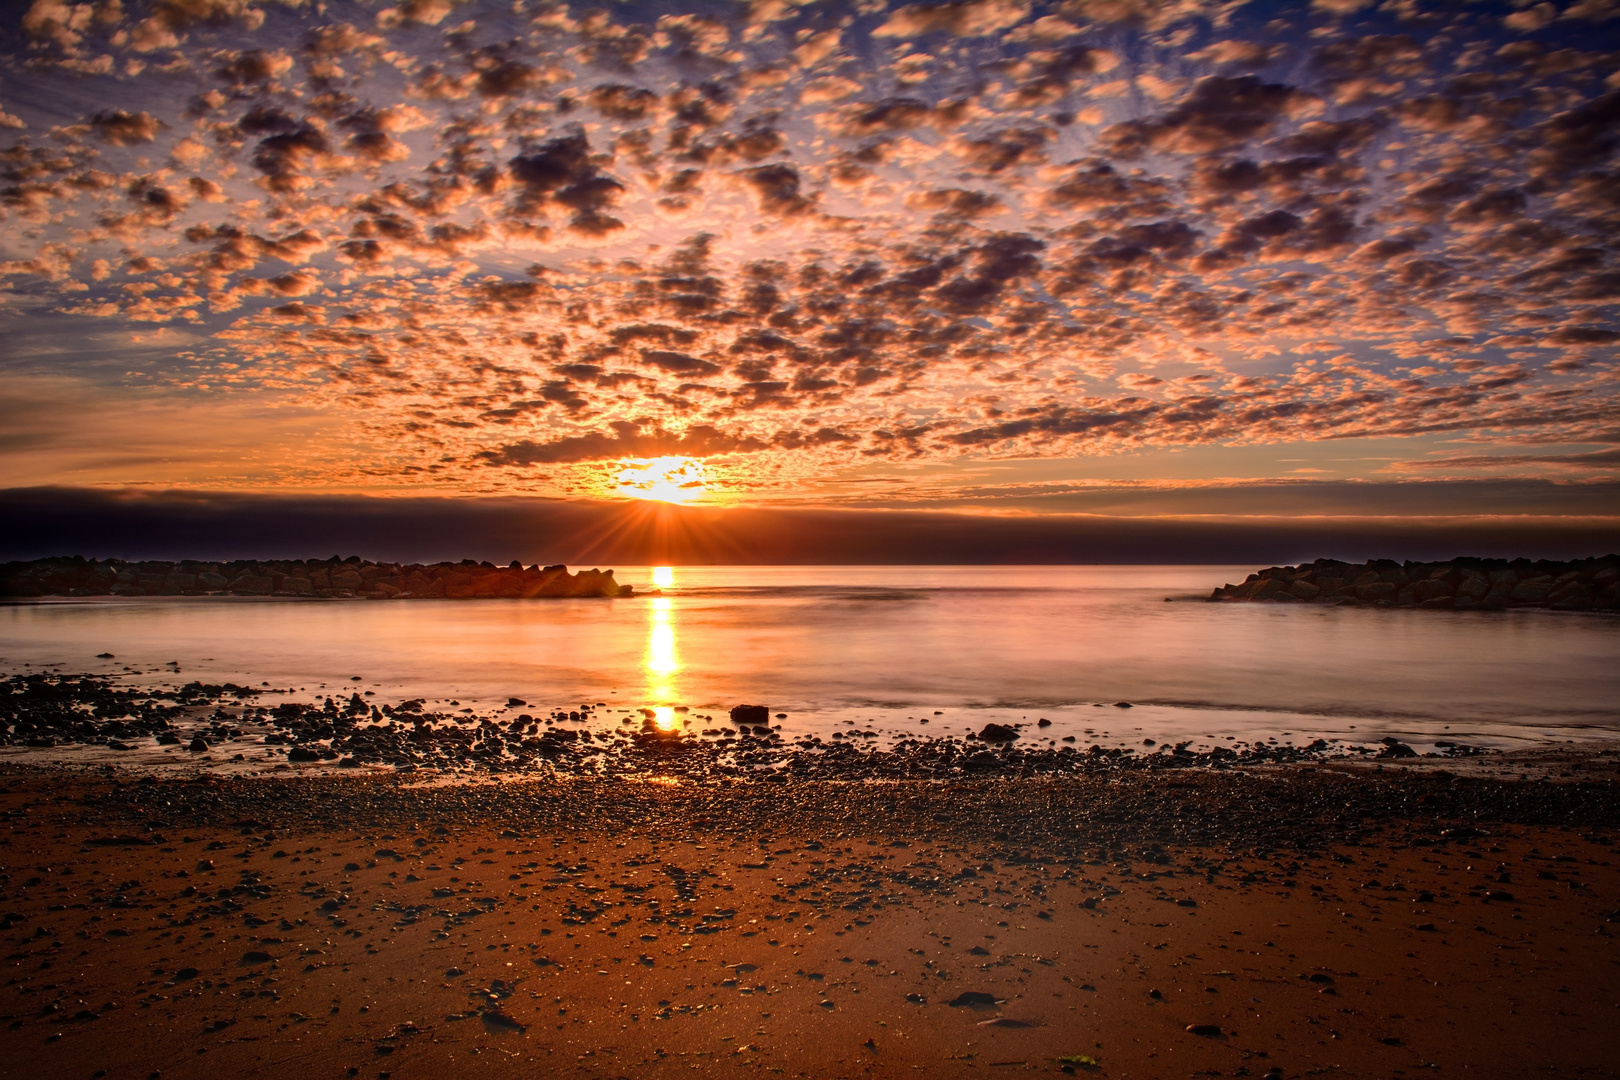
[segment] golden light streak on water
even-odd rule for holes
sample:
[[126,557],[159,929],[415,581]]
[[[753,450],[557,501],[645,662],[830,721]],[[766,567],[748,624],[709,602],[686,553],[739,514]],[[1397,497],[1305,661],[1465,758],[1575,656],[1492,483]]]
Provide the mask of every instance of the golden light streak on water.
[[[676,697],[675,677],[681,669],[673,618],[673,601],[666,597],[654,597],[649,600],[649,626],[643,665],[647,676],[647,701],[672,703]],[[654,721],[665,730],[672,730],[675,725],[673,710],[667,707],[657,707]]]

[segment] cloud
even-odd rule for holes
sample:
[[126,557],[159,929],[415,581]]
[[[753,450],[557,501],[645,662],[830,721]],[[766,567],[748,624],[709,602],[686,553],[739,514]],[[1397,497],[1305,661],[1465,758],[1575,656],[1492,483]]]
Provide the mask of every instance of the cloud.
[[[643,451],[737,456],[735,485],[769,498],[861,470],[915,466],[961,477],[985,459],[1037,471],[1036,459],[1119,460],[1180,447],[1190,461],[1270,445],[1455,435],[1500,463],[1534,445],[1600,444],[1620,407],[1618,103],[1598,5],[1563,6],[1558,18],[1463,6],[1442,24],[1408,17],[1399,5],[1109,0],[760,4],[631,16],[630,10],[403,1],[358,8],[200,0],[117,5],[36,0],[15,16],[0,154],[0,319],[58,343],[62,368],[111,386],[235,406],[263,395],[351,416],[356,443],[323,442],[333,485],[590,493],[604,461]],[[165,330],[178,334],[152,363],[92,361],[91,337]],[[303,467],[272,454],[236,458],[243,484],[303,483]],[[45,105],[90,100],[69,124]]]
[[1018,0],[954,0],[954,2],[906,5],[895,10],[885,23],[872,32],[879,37],[916,37],[933,33],[942,33],[962,37],[981,37],[1012,26],[1026,18],[1031,10],[1029,4]]
[[1541,455],[1517,454],[1466,455],[1417,459],[1395,463],[1392,468],[1397,471],[1459,471],[1517,469],[1527,466],[1548,467],[1558,470],[1597,470],[1620,473],[1620,449],[1608,449],[1599,451],[1571,454]]
[[479,457],[489,465],[514,467],[668,456],[705,457],[720,454],[759,452],[768,449],[768,445],[756,439],[728,435],[709,425],[697,425],[679,433],[671,432],[654,423],[619,421],[609,424],[610,432],[595,432],[542,443],[525,440],[480,453]]
[[160,122],[144,111],[132,114],[123,110],[108,110],[97,113],[89,119],[89,125],[99,139],[113,146],[126,146],[154,141],[160,129]]

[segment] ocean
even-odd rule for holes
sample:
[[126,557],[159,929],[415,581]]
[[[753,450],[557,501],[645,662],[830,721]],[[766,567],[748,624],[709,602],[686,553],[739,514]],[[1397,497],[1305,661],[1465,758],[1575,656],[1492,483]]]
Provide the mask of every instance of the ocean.
[[924,566],[619,567],[639,595],[617,600],[312,601],[213,597],[56,600],[0,605],[0,674],[45,670],[112,676],[136,686],[231,682],[291,691],[286,701],[370,692],[375,703],[424,698],[430,711],[496,713],[515,697],[531,712],[601,703],[591,723],[610,728],[643,707],[683,725],[707,727],[737,703],[766,704],[786,735],[840,731],[884,745],[905,737],[963,735],[989,722],[1022,723],[1031,744],[1073,737],[1080,745],[1139,746],[1147,739],[1210,746],[1236,741],[1371,743],[1392,735],[1422,751],[1444,742],[1500,748],[1620,739],[1620,618],[1544,611],[1461,612],[1204,602],[1212,587],[1243,579],[1252,568],[1205,566],[955,567]]

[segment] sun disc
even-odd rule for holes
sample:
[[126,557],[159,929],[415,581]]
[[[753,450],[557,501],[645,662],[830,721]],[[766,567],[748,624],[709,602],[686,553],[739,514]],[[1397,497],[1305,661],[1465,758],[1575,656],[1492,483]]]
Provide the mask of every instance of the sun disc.
[[702,462],[688,457],[666,456],[657,458],[626,461],[618,476],[617,494],[627,497],[680,504],[692,502],[708,493],[710,480],[707,468]]

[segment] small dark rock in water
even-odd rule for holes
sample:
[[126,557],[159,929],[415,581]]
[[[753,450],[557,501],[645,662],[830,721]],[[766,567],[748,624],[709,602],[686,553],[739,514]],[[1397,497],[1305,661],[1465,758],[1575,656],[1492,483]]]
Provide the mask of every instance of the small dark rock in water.
[[1418,756],[1415,750],[1409,746],[1391,737],[1386,737],[1381,741],[1384,747],[1377,756],[1383,758],[1414,758]]
[[1187,1026],[1185,1030],[1189,1033],[1200,1036],[1207,1037],[1220,1037],[1222,1034],[1222,1030],[1218,1025],[1210,1024],[1195,1024]]
[[1156,740],[1149,738],[1145,738],[1143,741],[1143,745],[1148,746],[1152,746],[1156,745]]
[[114,655],[109,652],[105,652],[96,655],[98,659],[111,659],[115,658]]
[[967,991],[960,994],[947,1003],[951,1007],[960,1007],[983,1008],[992,1007],[997,1003],[997,999],[992,994],[975,991]]
[[729,714],[731,720],[734,724],[751,726],[768,725],[770,720],[769,707],[762,705],[751,705],[745,704],[732,707]]
[[1115,708],[1134,708],[1131,702],[1119,701],[1114,703]]
[[507,707],[519,707],[526,706],[528,703],[523,699],[515,697],[510,697],[507,703]]
[[206,751],[210,749],[210,743],[200,735],[193,738],[189,746],[189,750],[196,752]]
[[305,747],[294,747],[289,752],[288,757],[291,762],[311,762],[320,760],[320,754],[316,750]]
[[1018,738],[1018,733],[1014,727],[995,723],[988,723],[978,734],[981,739],[993,742],[1008,742]]
[[1051,726],[1052,722],[1048,719],[1043,717],[1038,720],[1037,725],[1043,728]]

